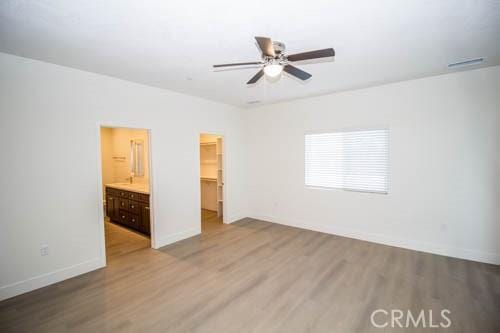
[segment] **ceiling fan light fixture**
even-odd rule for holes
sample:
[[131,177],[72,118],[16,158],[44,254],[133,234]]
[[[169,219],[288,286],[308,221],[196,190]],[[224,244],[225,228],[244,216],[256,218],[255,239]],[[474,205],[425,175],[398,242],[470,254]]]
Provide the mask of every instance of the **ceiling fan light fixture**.
[[268,64],[270,65],[266,65],[263,70],[266,75],[272,78],[275,77],[279,76],[283,70],[283,66],[279,64]]
[[[254,62],[248,62],[232,63],[213,65],[213,68],[236,67],[251,65],[259,65],[259,71],[247,81],[246,85],[252,85],[256,83],[265,75],[271,78],[279,78],[281,73],[284,71],[289,75],[305,82],[310,79],[312,75],[290,64],[291,62],[324,58],[331,58],[335,56],[335,52],[333,48],[322,49],[293,54],[289,55],[285,54],[285,44],[277,41],[273,41],[268,37],[260,37],[256,36],[255,39],[260,52],[261,60]],[[270,80],[274,82],[276,80]]]

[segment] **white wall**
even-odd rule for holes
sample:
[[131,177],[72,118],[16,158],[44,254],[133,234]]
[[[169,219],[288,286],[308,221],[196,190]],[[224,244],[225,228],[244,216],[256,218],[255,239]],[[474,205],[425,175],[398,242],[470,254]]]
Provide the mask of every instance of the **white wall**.
[[[290,225],[431,252],[500,264],[500,66],[410,81],[254,108],[245,113],[245,123],[254,133],[248,140],[250,169],[252,174],[249,188],[251,214],[255,217]],[[359,128],[387,125],[390,129],[390,186],[388,195],[361,193],[333,190],[305,189],[304,184],[304,131]]]
[[[0,217],[0,299],[43,286],[103,266],[103,251],[99,247],[103,238],[99,164],[99,125],[131,127],[151,129],[151,168],[154,217],[157,237],[155,246],[161,246],[200,232],[199,132],[223,133],[225,140],[226,181],[226,200],[228,221],[233,221],[245,216],[252,216],[286,224],[437,253],[500,264],[500,93],[500,67],[463,72],[244,110],[192,97],[68,68],[0,53],[0,138],[3,145],[0,173],[1,202]],[[372,127],[382,125],[390,126],[390,186],[388,195],[304,189],[304,132],[310,130]],[[40,244],[49,244],[49,256],[40,257]]]
[[[154,221],[157,247],[200,232],[199,133],[204,132],[217,132],[225,135],[227,168],[226,173],[228,220],[233,221],[247,215],[242,184],[245,167],[242,142],[241,110],[230,106],[86,72],[0,53],[0,140],[3,144],[0,168],[1,207],[0,212],[0,299],[33,289],[99,267],[104,263],[100,243],[103,237],[102,222],[102,201],[100,196],[99,153],[99,124],[151,129],[151,139]],[[40,257],[40,244],[49,244],[49,256]]]

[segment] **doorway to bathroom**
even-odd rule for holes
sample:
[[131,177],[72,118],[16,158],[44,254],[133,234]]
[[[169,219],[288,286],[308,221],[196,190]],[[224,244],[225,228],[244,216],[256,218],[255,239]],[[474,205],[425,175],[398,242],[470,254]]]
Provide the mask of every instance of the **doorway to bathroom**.
[[109,261],[130,253],[151,247],[152,217],[150,206],[151,199],[150,182],[150,130],[120,127],[111,127],[101,126],[100,131],[102,198],[103,219],[106,260]]
[[225,195],[224,180],[225,171],[224,154],[224,136],[217,134],[202,133],[199,137],[200,167],[200,191],[201,213],[201,229],[202,233],[210,232],[222,228],[225,215],[224,213],[226,204],[224,200]]

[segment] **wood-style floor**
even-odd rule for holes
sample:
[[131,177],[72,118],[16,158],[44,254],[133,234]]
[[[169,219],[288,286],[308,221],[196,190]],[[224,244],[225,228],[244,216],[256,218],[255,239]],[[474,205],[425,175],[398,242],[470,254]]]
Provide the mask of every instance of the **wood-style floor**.
[[221,229],[224,228],[223,222],[221,217],[218,217],[217,212],[209,210],[203,209],[201,211],[201,225],[202,233],[204,233],[216,231]]
[[[158,250],[148,248],[138,249],[110,260],[107,267],[0,303],[0,332],[39,332],[109,332],[114,331],[139,332],[385,332],[370,325],[370,314],[376,309],[412,311],[416,316],[421,309],[434,311],[434,322],[438,322],[441,309],[449,309],[452,326],[444,332],[500,332],[500,267],[407,250],[250,219],[245,219],[235,223],[205,230],[202,234]],[[419,328],[404,331],[409,332],[423,331]]]
[[108,263],[116,258],[130,253],[139,250],[152,247],[151,246],[150,238],[140,233],[105,220],[105,232],[106,254]]

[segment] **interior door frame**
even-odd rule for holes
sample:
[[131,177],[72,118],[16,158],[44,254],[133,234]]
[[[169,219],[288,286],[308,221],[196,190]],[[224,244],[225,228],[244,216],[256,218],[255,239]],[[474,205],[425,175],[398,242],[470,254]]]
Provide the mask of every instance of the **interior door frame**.
[[152,129],[146,126],[142,127],[125,123],[113,122],[97,122],[97,148],[98,156],[97,161],[98,175],[97,179],[98,191],[98,224],[101,261],[102,267],[106,266],[106,252],[105,229],[104,218],[105,220],[105,214],[103,208],[103,196],[102,163],[101,128],[124,128],[138,130],[145,130],[148,134],[148,145],[149,149],[148,153],[149,173],[149,184],[150,196],[149,200],[150,214],[150,240],[151,248],[156,249],[158,248],[157,243],[155,219],[153,179],[153,174],[154,168],[152,156],[152,135]]
[[[226,162],[227,158],[226,139],[227,137],[224,132],[210,131],[200,131],[197,135],[197,145],[198,159],[197,157],[198,165],[198,181],[200,182],[201,176],[201,167],[200,152],[201,154],[200,145],[200,137],[202,134],[215,135],[222,137],[223,147],[222,162],[223,170],[222,174],[223,180],[223,213],[222,220],[225,225],[230,223],[228,218],[227,211],[228,207],[227,202],[227,179],[226,174],[227,170],[226,166],[227,166]],[[198,196],[198,208],[200,225],[201,227],[201,184],[199,182],[198,191],[199,191]]]

